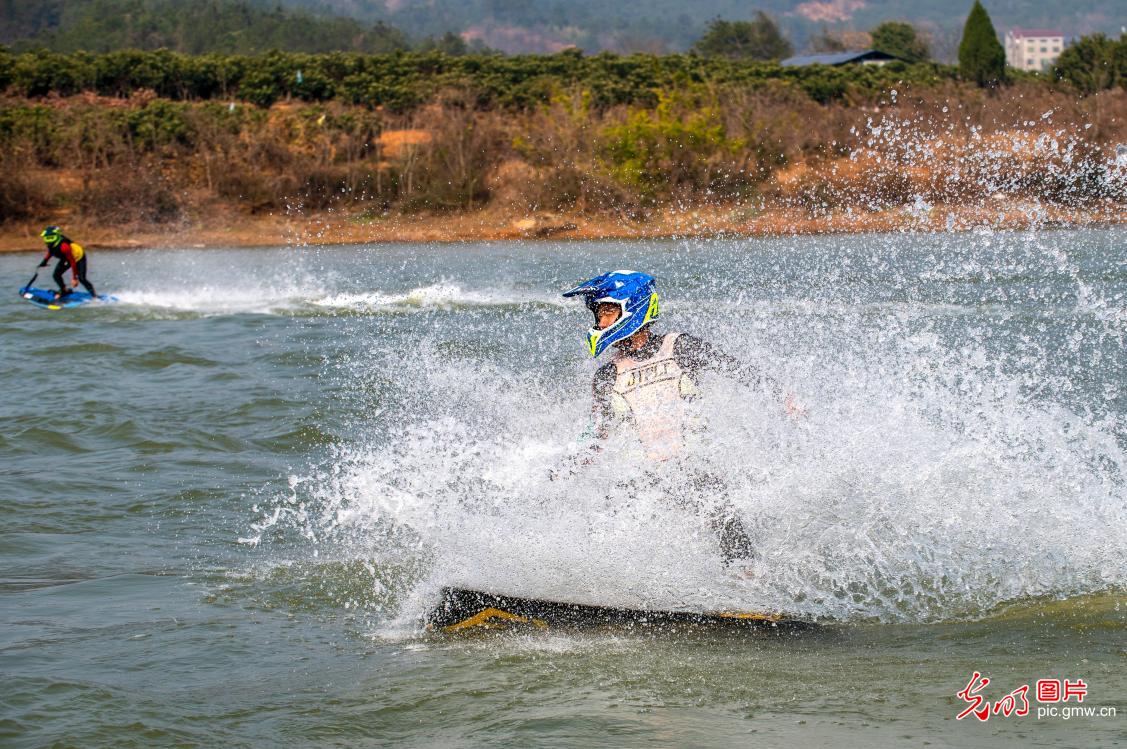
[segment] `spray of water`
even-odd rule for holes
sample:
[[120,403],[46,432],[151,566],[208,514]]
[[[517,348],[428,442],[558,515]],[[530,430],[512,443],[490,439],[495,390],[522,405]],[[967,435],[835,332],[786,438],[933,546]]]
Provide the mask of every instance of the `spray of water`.
[[[576,460],[589,450],[580,437],[589,412],[590,366],[575,366],[583,313],[550,303],[553,287],[542,287],[523,294],[451,284],[332,301],[347,308],[420,316],[407,351],[373,325],[368,342],[339,366],[354,383],[357,437],[313,472],[292,477],[288,494],[263,505],[245,544],[297,534],[321,556],[363,560],[379,592],[389,588],[401,621],[414,621],[442,585],[459,585],[513,594],[629,607],[766,610],[842,620],[937,621],[984,616],[1001,604],[1041,596],[1066,597],[1123,588],[1127,580],[1127,509],[1122,356],[1125,304],[1121,287],[1101,285],[1050,236],[960,235],[935,253],[902,254],[897,237],[874,238],[870,247],[777,248],[773,257],[756,256],[745,248],[687,245],[657,273],[680,294],[667,294],[665,327],[698,333],[783,383],[805,405],[805,416],[791,418],[768,391],[708,374],[695,407],[707,430],[677,465],[647,465],[629,438],[610,442],[590,465]],[[739,578],[725,569],[707,516],[720,502],[734,506],[750,531],[758,554]],[[756,288],[753,279],[792,263],[781,288]],[[526,332],[518,346],[498,347],[491,340],[512,338],[521,327],[552,331],[550,340]],[[721,477],[720,485],[683,480],[686,472]]]

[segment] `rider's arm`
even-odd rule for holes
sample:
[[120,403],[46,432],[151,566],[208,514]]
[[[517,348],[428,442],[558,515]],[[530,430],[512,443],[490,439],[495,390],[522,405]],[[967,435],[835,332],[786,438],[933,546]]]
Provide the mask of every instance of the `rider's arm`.
[[591,464],[601,450],[601,441],[608,438],[613,420],[613,410],[611,399],[615,377],[615,368],[611,362],[596,371],[592,387],[592,415],[587,427],[579,441],[586,448],[568,457],[560,467],[549,471],[550,481],[575,474],[578,467]]
[[611,426],[614,421],[614,413],[611,399],[615,378],[616,369],[614,363],[608,362],[597,370],[594,377],[592,387],[593,400],[592,405],[592,415],[593,435],[600,440],[605,439],[609,436]]
[[782,404],[788,415],[796,418],[805,415],[806,411],[797,401],[793,393],[786,390],[775,380],[758,368],[743,362],[717,349],[701,339],[688,335],[680,335],[674,345],[674,354],[683,368],[692,376],[703,370],[716,371],[753,387],[765,389]]
[[694,378],[700,371],[714,371],[753,387],[766,389],[782,401],[785,394],[779,383],[767,375],[760,369],[739,360],[718,349],[702,339],[686,334],[681,334],[674,345],[674,354],[679,364]]

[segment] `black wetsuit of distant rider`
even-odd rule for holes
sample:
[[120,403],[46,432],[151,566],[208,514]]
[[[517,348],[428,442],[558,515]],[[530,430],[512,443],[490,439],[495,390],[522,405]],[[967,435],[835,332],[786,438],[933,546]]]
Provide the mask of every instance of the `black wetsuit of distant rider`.
[[[748,533],[726,496],[727,488],[722,478],[682,462],[676,473],[696,492],[707,491],[718,499],[709,515],[710,524],[718,538],[722,557],[726,565],[735,560],[754,558],[754,551]],[[708,371],[719,373],[749,385],[768,388],[778,396],[782,392],[774,382],[760,371],[724,353],[697,337],[681,333],[674,341],[672,355],[682,370],[695,382],[699,382],[700,373]],[[595,433],[598,438],[607,438],[616,419],[611,399],[617,375],[616,363],[612,359],[595,372],[593,383]],[[665,338],[664,334],[652,333],[639,349],[629,351],[629,358],[640,362],[652,358],[659,352]],[[656,474],[647,473],[648,479],[657,480]]]
[[86,276],[87,266],[87,253],[81,246],[64,236],[53,246],[48,246],[45,256],[38,267],[46,267],[52,258],[57,259],[58,262],[53,273],[53,277],[59,289],[58,296],[62,297],[71,293],[71,289],[67,286],[63,278],[67,269],[71,270],[75,282],[83,285],[91,296],[97,298],[95,288],[88,280]]

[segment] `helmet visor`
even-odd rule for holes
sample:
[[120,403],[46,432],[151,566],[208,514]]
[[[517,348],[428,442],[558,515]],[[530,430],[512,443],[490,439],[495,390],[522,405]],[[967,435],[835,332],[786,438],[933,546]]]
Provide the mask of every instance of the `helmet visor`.
[[[608,298],[594,300],[590,305],[596,317],[594,325],[588,330],[587,340],[591,356],[598,356],[606,347],[619,340],[628,336],[633,330],[626,331],[631,322],[632,313],[628,311],[624,301]],[[599,327],[598,310],[600,304],[608,304],[613,305],[621,311],[614,320],[604,327]]]

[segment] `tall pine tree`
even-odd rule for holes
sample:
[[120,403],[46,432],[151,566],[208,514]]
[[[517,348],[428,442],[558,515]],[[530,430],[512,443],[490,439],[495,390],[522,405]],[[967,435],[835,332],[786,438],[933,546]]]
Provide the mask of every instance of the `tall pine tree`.
[[979,1],[975,0],[974,5],[967,19],[958,52],[960,74],[964,79],[971,80],[984,87],[993,87],[1005,82],[1005,51],[998,38],[994,27],[986,11]]

